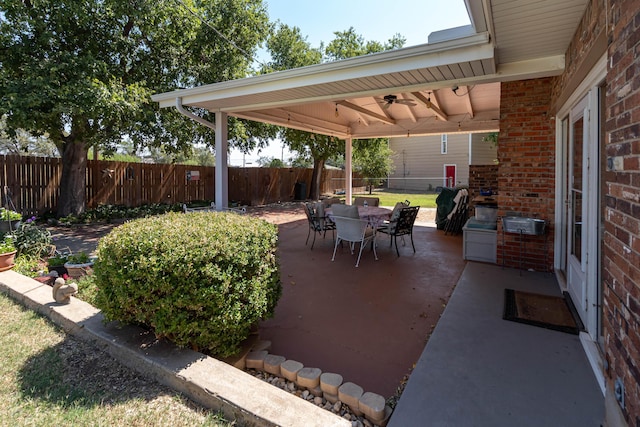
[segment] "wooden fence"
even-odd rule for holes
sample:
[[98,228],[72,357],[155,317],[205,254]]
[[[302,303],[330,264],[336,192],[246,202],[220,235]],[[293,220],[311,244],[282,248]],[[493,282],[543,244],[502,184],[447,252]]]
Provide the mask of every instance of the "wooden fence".
[[[89,160],[86,171],[86,208],[93,208],[105,204],[125,205],[131,207],[151,203],[183,203],[198,200],[215,200],[215,167],[163,164],[130,163],[98,160]],[[51,158],[11,155],[0,155],[0,185],[3,190],[2,206],[5,206],[4,190],[6,186],[18,211],[26,215],[40,215],[46,212],[56,212],[62,166],[60,158]],[[312,170],[303,168],[243,168],[229,167],[229,200],[246,205],[260,205],[294,200],[297,183],[302,183],[306,190],[305,198],[309,195]],[[321,193],[328,194],[345,187],[344,170],[323,170],[321,182]],[[362,182],[354,177],[354,185],[362,186]]]

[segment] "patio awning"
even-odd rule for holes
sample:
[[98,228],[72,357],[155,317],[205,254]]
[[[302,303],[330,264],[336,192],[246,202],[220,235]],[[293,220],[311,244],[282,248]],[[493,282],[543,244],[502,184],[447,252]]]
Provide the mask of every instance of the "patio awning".
[[499,83],[494,83],[496,71],[495,50],[487,32],[451,40],[390,51],[247,78],[155,95],[151,98],[163,107],[175,106],[176,98],[182,98],[182,105],[204,108],[213,112],[224,112],[232,116],[343,138],[365,138],[495,130],[499,111]]
[[[216,121],[226,121],[227,115],[338,137],[347,140],[346,168],[350,170],[350,147],[352,139],[452,133],[488,132],[499,130],[500,82],[561,75],[565,65],[565,53],[589,0],[518,2],[510,0],[465,0],[472,25],[432,33],[427,44],[242,79],[217,83],[155,95],[151,98],[162,107],[187,106],[203,108],[216,113]],[[217,165],[226,168],[226,128],[223,135],[216,134]],[[224,191],[225,185],[222,181],[220,190],[217,194]]]

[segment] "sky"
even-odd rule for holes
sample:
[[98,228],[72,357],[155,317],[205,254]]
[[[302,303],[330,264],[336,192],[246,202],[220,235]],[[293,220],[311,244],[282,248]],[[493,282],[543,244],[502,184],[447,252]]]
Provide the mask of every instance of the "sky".
[[[351,27],[367,41],[376,41],[384,43],[397,33],[406,38],[405,47],[427,43],[428,35],[432,32],[470,24],[463,0],[317,0],[313,1],[287,0],[264,0],[271,22],[279,21],[290,26],[298,27],[312,47],[319,48],[321,41],[326,44],[332,40],[336,31],[346,31]],[[274,141],[268,148],[245,155],[236,150],[232,150],[229,156],[229,164],[236,166],[256,166],[259,157],[280,158],[286,161],[293,155],[278,141]],[[266,53],[260,52],[261,57]]]

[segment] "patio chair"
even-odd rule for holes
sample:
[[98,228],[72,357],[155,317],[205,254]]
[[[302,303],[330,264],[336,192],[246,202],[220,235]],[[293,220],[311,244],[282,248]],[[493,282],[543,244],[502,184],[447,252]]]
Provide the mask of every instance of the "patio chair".
[[322,203],[325,208],[333,206],[335,204],[339,204],[341,203],[341,199],[337,197],[331,197],[321,200]]
[[395,241],[397,255],[399,256],[399,251],[397,243],[397,236],[410,236],[413,250],[415,254],[415,247],[412,234],[413,228],[420,206],[415,206],[411,207],[403,207],[400,209],[396,219],[394,221],[392,213],[392,218],[389,222],[378,227],[377,231],[383,233],[390,235],[390,245],[391,247]]
[[372,243],[372,246],[375,260],[378,260],[375,244],[375,238],[376,234],[374,230],[368,228],[368,221],[359,219],[338,216],[334,216],[333,220],[336,226],[336,235],[337,235],[333,253],[332,261],[334,261],[337,248],[342,241],[348,242],[352,256],[354,253],[354,248],[356,243],[360,243],[360,247],[357,260],[355,266],[358,267],[361,256],[362,250],[368,243]]
[[335,204],[331,206],[332,215],[335,216],[346,217],[356,219],[360,219],[357,206],[353,205]]
[[379,206],[379,198],[375,197],[355,197],[354,201],[354,205],[359,206],[364,206],[366,201],[368,206],[375,206],[375,207]]
[[313,249],[315,242],[316,234],[322,234],[324,239],[326,236],[326,232],[330,230],[333,236],[333,240],[335,240],[335,224],[325,216],[323,205],[320,203],[305,203],[304,208],[308,220],[309,228],[305,245],[307,245],[311,233],[313,230],[314,235],[311,249]]

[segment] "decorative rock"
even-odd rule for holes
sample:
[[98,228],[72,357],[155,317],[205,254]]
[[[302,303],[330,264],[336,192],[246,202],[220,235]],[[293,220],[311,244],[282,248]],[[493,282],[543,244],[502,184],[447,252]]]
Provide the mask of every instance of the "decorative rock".
[[373,425],[369,420],[365,418],[363,422],[364,426],[367,427],[373,427]]
[[320,387],[318,385],[317,387],[311,388],[309,390],[314,396],[318,397],[322,397],[323,395],[323,393]]
[[340,412],[342,406],[342,402],[341,401],[337,401],[333,406],[332,411],[335,413],[339,413],[339,410]]
[[286,359],[285,357],[271,354],[268,354],[264,359],[264,370],[269,373],[273,375],[280,376],[281,374],[281,365]]
[[329,393],[324,392],[323,395],[324,398],[331,403],[334,404],[339,401],[338,395],[333,395]]
[[288,380],[293,382],[297,381],[297,374],[304,366],[303,364],[294,360],[287,360],[280,365],[281,375]]
[[347,420],[351,420],[352,416],[351,418],[351,414],[347,413],[346,413],[341,417]]
[[312,389],[319,386],[320,380],[321,370],[318,368],[313,368],[305,367],[298,371],[297,376],[297,384],[302,387]]
[[253,351],[248,354],[246,358],[246,367],[251,369],[264,370],[264,360],[267,355],[267,351],[261,350],[263,351]]
[[307,398],[310,394],[311,393],[307,390],[304,390],[302,393],[301,397],[306,400]]
[[323,398],[318,396],[315,396],[313,400],[315,405],[322,406],[323,400]]
[[287,389],[291,392],[293,392],[296,388],[296,386],[294,382],[291,382],[287,383]]
[[341,401],[350,407],[353,412],[357,415],[361,415],[362,414],[359,408],[359,400],[363,393],[363,388],[351,382],[346,382],[339,387],[338,392],[338,396]]
[[359,410],[368,418],[375,422],[378,421],[383,420],[385,415],[385,399],[381,396],[375,393],[370,392],[366,392],[360,397],[359,402]]
[[341,375],[333,373],[323,373],[320,378],[320,386],[323,392],[333,395],[338,396],[338,389],[343,382],[343,378]]
[[353,421],[352,422],[352,427],[364,427],[364,426],[363,422],[358,419],[357,419]]
[[391,416],[393,411],[389,406],[385,406],[384,416],[381,420],[370,419],[371,423],[372,422],[377,426],[382,427],[386,427]]

